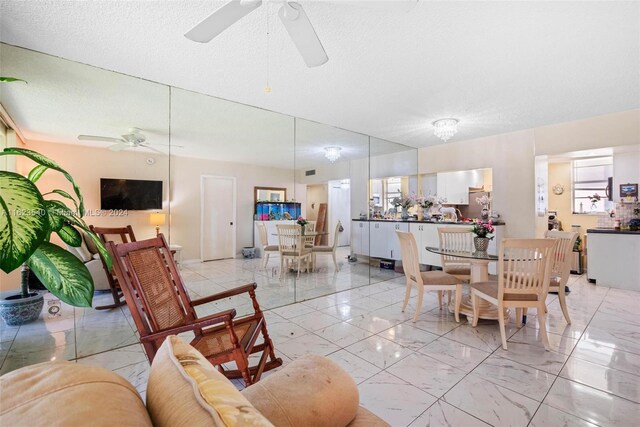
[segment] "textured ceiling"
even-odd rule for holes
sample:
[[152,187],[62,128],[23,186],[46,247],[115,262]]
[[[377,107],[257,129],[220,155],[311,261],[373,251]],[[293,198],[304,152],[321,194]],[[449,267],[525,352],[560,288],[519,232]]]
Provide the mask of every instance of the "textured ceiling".
[[[301,1],[329,55],[329,63],[309,70],[304,64],[276,16],[278,4],[265,4],[206,45],[187,40],[182,34],[223,3],[211,1],[25,1],[3,0],[0,4],[0,39],[4,42],[115,71],[336,126],[413,146],[422,146],[441,142],[432,135],[431,122],[439,117],[459,117],[461,124],[455,139],[466,139],[631,109],[639,107],[640,2],[421,2],[400,5],[387,2]],[[263,93],[267,81],[267,58],[272,94]],[[267,50],[267,23],[270,28],[269,46]]]

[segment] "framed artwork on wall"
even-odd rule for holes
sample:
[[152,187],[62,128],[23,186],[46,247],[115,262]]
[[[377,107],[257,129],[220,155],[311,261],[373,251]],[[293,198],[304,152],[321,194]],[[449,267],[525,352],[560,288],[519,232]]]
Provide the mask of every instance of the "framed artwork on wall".
[[629,183],[625,184],[621,184],[620,187],[620,197],[629,199],[632,198],[637,198],[638,196],[638,185],[637,183],[631,184],[632,183]]

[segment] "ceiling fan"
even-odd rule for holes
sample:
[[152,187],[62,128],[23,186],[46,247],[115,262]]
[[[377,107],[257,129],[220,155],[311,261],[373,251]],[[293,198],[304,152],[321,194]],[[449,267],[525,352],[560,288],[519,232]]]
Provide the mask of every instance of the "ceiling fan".
[[[137,128],[129,128],[129,133],[120,136],[121,138],[110,137],[89,135],[79,135],[77,139],[81,140],[115,142],[115,144],[107,148],[113,151],[119,151],[130,148],[143,147],[162,154],[167,154],[152,147],[149,143],[145,143],[147,137]],[[166,144],[153,144],[157,145],[170,146]],[[182,146],[171,145],[171,147],[180,147]]]
[[[328,61],[328,57],[305,11],[298,2],[279,1],[283,4],[278,13],[282,22],[303,59],[308,67],[320,66]],[[248,14],[262,5],[262,0],[231,0],[199,23],[185,34],[188,39],[202,43],[207,43]]]

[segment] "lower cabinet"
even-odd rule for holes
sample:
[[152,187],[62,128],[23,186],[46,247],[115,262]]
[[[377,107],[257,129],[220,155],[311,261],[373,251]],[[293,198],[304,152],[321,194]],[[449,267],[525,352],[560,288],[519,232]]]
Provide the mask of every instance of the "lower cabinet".
[[370,222],[370,257],[400,260],[401,258],[401,253],[399,240],[395,232],[398,231],[402,231],[407,232],[409,228],[409,223],[393,222]]
[[353,254],[360,255],[369,256],[369,244],[370,240],[369,238],[370,222],[366,221],[359,221],[353,220],[351,228],[351,250]]

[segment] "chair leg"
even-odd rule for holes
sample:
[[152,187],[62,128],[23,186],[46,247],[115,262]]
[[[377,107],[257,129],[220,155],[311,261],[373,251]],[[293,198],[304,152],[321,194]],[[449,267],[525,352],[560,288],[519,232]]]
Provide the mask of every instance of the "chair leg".
[[566,302],[566,298],[565,291],[563,286],[559,287],[558,295],[562,312],[567,323],[567,324],[571,324],[571,322]]
[[236,358],[236,363],[238,370],[242,375],[246,387],[250,386],[252,383],[252,381],[250,373],[248,364],[248,360],[241,358]]
[[475,293],[473,289],[472,288],[471,295],[472,304],[473,312],[473,319],[472,326],[475,327],[477,326],[479,317],[479,303],[477,294]]
[[529,308],[525,307],[523,308],[522,319],[522,324],[525,325],[526,325],[528,309]]
[[518,327],[522,326],[522,308],[516,308],[515,321],[515,322]]
[[417,304],[413,320],[414,323],[418,320],[419,314],[422,305],[423,299],[424,289],[423,287],[418,289],[418,293]]
[[443,291],[437,291],[438,293],[438,301],[440,310],[442,310],[443,300]]
[[459,313],[460,306],[462,297],[462,286],[463,285],[460,284],[456,285],[455,296],[454,314],[456,322],[458,323],[460,322]]
[[507,350],[507,343],[505,325],[504,307],[500,303],[498,306],[498,318],[501,336],[503,350]]
[[339,269],[336,258],[336,252],[334,251],[333,250],[332,254],[334,265],[336,271],[339,271]]
[[410,298],[411,289],[411,285],[408,283],[407,283],[405,292],[405,296],[401,312],[404,312]]
[[267,252],[265,252],[264,255],[263,264],[263,268],[266,268],[268,261],[269,257],[269,253]]
[[544,309],[545,305],[544,300],[539,303],[538,310],[538,318],[540,334],[546,351],[550,351],[550,347],[547,333],[546,328],[546,314]]

